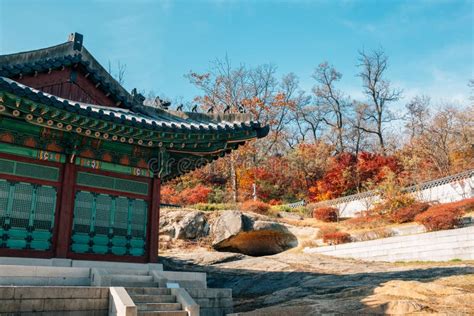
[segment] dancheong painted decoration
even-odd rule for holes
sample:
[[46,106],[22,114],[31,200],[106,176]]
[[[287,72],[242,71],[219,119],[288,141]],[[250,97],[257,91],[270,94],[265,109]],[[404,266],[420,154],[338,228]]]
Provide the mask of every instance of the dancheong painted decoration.
[[254,121],[245,113],[224,113],[208,114],[167,110],[167,106],[153,107],[144,105],[145,98],[135,90],[129,93],[108,73],[84,47],[82,34],[73,33],[67,42],[56,46],[32,51],[0,56],[0,256],[50,257],[96,260],[111,260],[137,262],[157,262],[160,195],[160,184],[204,165],[232,151],[249,140],[266,136],[269,128]]

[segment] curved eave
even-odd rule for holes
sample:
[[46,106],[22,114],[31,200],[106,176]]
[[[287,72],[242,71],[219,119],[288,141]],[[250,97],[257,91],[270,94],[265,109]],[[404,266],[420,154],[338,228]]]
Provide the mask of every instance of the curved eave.
[[0,78],[0,101],[3,107],[0,112],[4,115],[9,115],[19,119],[24,119],[30,123],[94,138],[148,147],[164,147],[177,152],[187,153],[191,152],[195,155],[204,155],[212,153],[217,147],[220,151],[229,143],[246,141],[251,139],[264,137],[268,132],[268,127],[261,127],[258,122],[223,122],[213,121],[211,117],[202,117],[200,121],[167,113],[162,120],[153,119],[149,117],[143,117],[138,114],[124,110],[114,110],[96,105],[83,104],[49,95],[15,82],[6,78]]

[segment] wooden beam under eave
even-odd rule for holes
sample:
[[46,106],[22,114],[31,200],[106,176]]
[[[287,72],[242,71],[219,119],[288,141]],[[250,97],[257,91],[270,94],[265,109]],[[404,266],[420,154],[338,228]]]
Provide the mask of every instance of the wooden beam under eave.
[[98,120],[92,120],[92,121],[89,125],[90,128],[94,128],[101,122]]
[[81,126],[83,126],[87,124],[87,123],[91,120],[85,117],[82,117],[81,120],[79,120],[77,124]]
[[135,129],[131,127],[127,128],[126,127],[123,133],[126,135],[132,135],[134,133]]
[[109,132],[109,133],[113,131],[113,130],[117,128],[117,125],[115,123],[112,123],[107,125],[109,128],[108,127],[107,132]]
[[35,103],[31,103],[33,104],[30,104],[29,109],[30,112],[34,112],[38,107],[39,106]]
[[81,118],[82,117],[78,115],[74,115],[74,117],[72,117],[72,121],[71,119],[70,123],[74,123],[78,122]]
[[113,132],[116,133],[114,134],[123,133],[126,128],[125,126],[119,125],[117,130]]
[[49,109],[46,107],[41,107],[41,108],[40,112],[41,116],[45,116],[43,115],[49,112]]
[[144,134],[143,130],[139,129],[138,129],[130,136],[136,137],[140,136]]
[[98,127],[97,125],[97,129],[99,129],[103,131],[104,129],[108,127],[109,124],[107,122],[101,121],[99,122],[101,123]]
[[63,114],[59,120],[64,121],[70,120],[69,119],[72,115],[71,113],[64,111],[61,113]]
[[61,111],[57,110],[55,110],[50,116],[51,118],[55,118],[61,114]]

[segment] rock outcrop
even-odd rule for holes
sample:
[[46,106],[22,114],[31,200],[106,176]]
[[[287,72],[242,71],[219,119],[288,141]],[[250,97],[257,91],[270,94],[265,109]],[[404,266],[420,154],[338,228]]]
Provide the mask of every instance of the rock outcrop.
[[359,260],[345,259],[314,254],[307,254],[290,251],[271,256],[256,257],[242,256],[235,257],[234,254],[211,252],[207,249],[201,248],[194,253],[187,250],[175,250],[160,260],[168,270],[183,271],[193,270],[208,273],[208,287],[232,288],[235,315],[244,316],[263,316],[288,315],[295,316],[318,315],[474,315],[474,263],[470,261],[453,263],[411,263],[397,264],[385,262],[367,262]]
[[256,217],[251,217],[238,211],[226,211],[216,220],[212,226],[211,234],[213,238],[212,244],[213,248],[219,251],[223,251],[236,252],[253,256],[259,256],[275,254],[297,246],[298,242],[296,236],[284,225],[276,222],[265,220],[261,220]]
[[209,233],[209,225],[203,212],[197,211],[176,211],[164,214],[160,219],[160,235],[166,235],[174,239],[195,239],[207,236]]

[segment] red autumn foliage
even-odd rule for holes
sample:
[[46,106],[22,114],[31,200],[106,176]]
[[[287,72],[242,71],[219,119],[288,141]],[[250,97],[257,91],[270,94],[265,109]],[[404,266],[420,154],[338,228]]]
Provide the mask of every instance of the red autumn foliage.
[[425,226],[428,231],[435,231],[455,228],[459,223],[461,217],[464,212],[464,204],[457,202],[449,203],[439,204],[431,207],[426,211],[420,214],[415,217],[415,221]]
[[273,206],[276,205],[281,205],[282,203],[282,201],[277,199],[271,199],[268,203],[268,204]]
[[184,202],[181,204],[190,205],[200,203],[206,203],[209,195],[212,191],[210,188],[202,185],[198,185],[193,188],[188,188],[183,190],[180,194],[181,200]]
[[166,186],[162,186],[161,191],[161,203],[170,204],[179,204],[180,202],[180,200],[178,194],[174,188],[174,187],[167,185]]
[[257,201],[252,200],[248,200],[243,203],[241,207],[242,211],[247,212],[252,212],[264,215],[266,215],[270,209],[270,205],[261,201],[257,200]]
[[163,186],[161,190],[161,202],[163,203],[183,205],[191,205],[199,203],[205,203],[208,201],[208,197],[212,190],[208,187],[200,184],[192,188],[187,188],[181,191],[182,192],[177,192],[173,187],[169,186]]
[[338,218],[338,214],[339,210],[337,208],[329,207],[325,207],[321,208],[318,208],[314,210],[313,211],[313,218],[326,222],[336,222]]
[[349,242],[351,241],[350,234],[349,234],[345,232],[330,232],[328,233],[327,233],[322,236],[323,240],[323,242],[327,243],[331,245],[335,245]]
[[393,222],[401,224],[402,223],[412,222],[418,214],[425,212],[430,206],[430,204],[426,203],[414,203],[412,205],[398,209],[394,211],[390,214],[390,218]]
[[448,203],[450,205],[459,209],[464,212],[470,212],[474,211],[474,198],[470,198],[462,200],[456,202]]
[[357,157],[353,154],[345,152],[332,158],[328,169],[323,178],[317,181],[309,190],[311,200],[316,201],[326,200],[336,198],[345,195],[357,193],[357,189],[360,189],[363,183],[370,181],[374,184],[378,184],[385,179],[387,171],[393,172],[396,174],[401,174],[402,168],[401,164],[395,156],[386,156],[378,154],[366,152],[361,152]]

